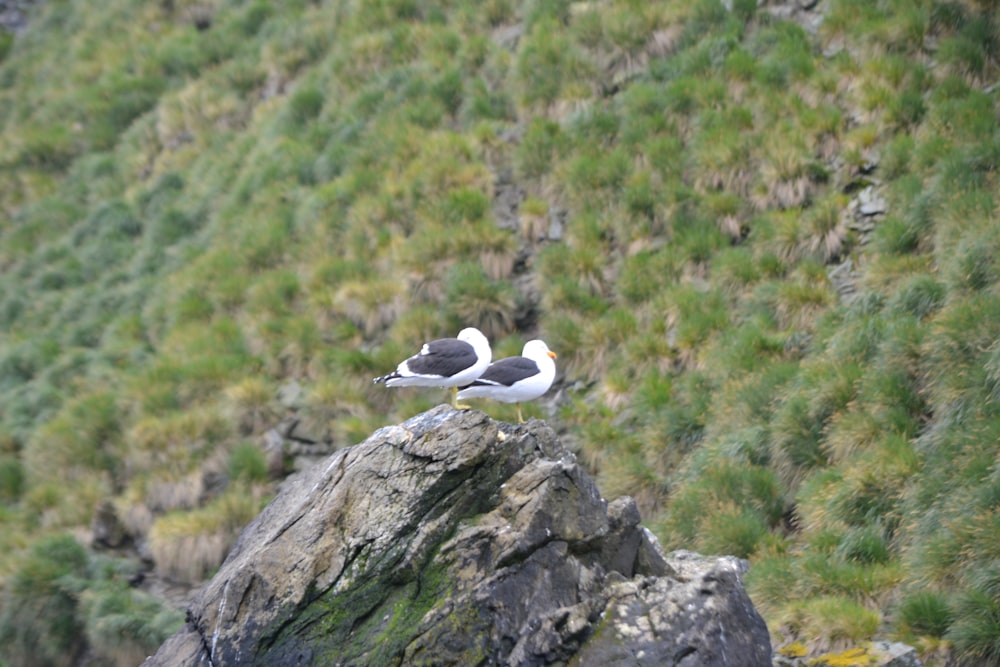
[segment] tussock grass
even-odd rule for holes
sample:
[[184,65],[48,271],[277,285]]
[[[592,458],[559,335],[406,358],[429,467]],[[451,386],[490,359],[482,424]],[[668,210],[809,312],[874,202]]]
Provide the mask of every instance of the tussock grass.
[[792,606],[782,614],[782,624],[790,629],[796,635],[807,636],[828,647],[842,646],[844,642],[855,643],[871,638],[876,632],[881,620],[878,613],[858,603],[839,596],[826,596],[817,598],[801,604]]
[[2,655],[7,659],[27,664],[35,662],[58,666],[71,664],[72,656],[85,646],[84,629],[77,615],[77,603],[70,578],[85,576],[88,554],[71,536],[63,534],[46,537],[33,545],[23,562],[19,563],[4,591],[3,611],[0,615],[0,636],[3,640]]
[[87,641],[97,655],[116,667],[126,667],[139,664],[162,644],[183,622],[182,614],[178,610],[164,609],[158,600],[146,594],[125,590],[103,594],[87,591],[83,595],[82,612],[85,616],[85,630]]
[[990,295],[980,294],[945,305],[934,319],[924,349],[929,385],[932,390],[932,405],[942,405],[957,400],[973,387],[982,386],[984,353],[996,339],[995,322],[992,315],[1000,306],[1000,301]]
[[240,432],[247,434],[259,432],[273,424],[279,411],[276,405],[276,389],[261,378],[255,377],[248,377],[229,387],[225,391],[225,395],[230,404],[231,418]]
[[0,502],[7,504],[17,501],[20,497],[25,487],[25,475],[23,465],[18,457],[10,454],[0,455]]
[[447,300],[451,317],[456,326],[476,326],[490,339],[498,338],[513,331],[517,306],[516,294],[509,284],[493,280],[480,267],[470,263],[457,264],[448,274],[446,288]]
[[900,604],[899,609],[899,622],[905,630],[914,634],[941,638],[946,633],[952,622],[953,615],[947,599],[939,593],[928,591],[915,591],[906,596]]
[[235,540],[238,533],[257,513],[261,506],[260,494],[237,488],[193,512],[167,514],[157,519],[150,530],[148,542],[160,574],[178,581],[192,583],[200,580],[220,565]]
[[836,196],[826,200],[817,202],[805,213],[806,231],[804,241],[805,248],[813,256],[826,263],[832,262],[843,256],[849,248],[849,234],[845,219],[846,202],[843,197]]
[[[743,1],[638,6],[633,3],[369,3],[338,13],[323,5],[296,2],[277,12],[264,3],[137,6],[120,0],[107,5],[41,6],[31,28],[0,51],[0,421],[7,439],[0,456],[0,544],[27,549],[49,527],[87,525],[91,507],[110,496],[137,536],[156,528],[158,553],[174,576],[195,579],[211,571],[245,507],[227,506],[236,488],[268,484],[254,438],[284,416],[275,392],[295,379],[304,389],[297,410],[323,440],[345,446],[443,399],[432,392],[380,392],[369,383],[424,341],[475,323],[489,331],[495,349],[516,354],[524,340],[542,335],[560,355],[563,430],[609,492],[635,494],[647,520],[672,545],[749,555],[755,600],[773,627],[823,649],[868,636],[876,607],[891,626],[952,642],[958,659],[990,659],[988,585],[974,576],[996,558],[995,403],[998,387],[996,224],[996,20],[981,4],[831,1],[816,34]],[[155,609],[97,581],[82,596],[84,637],[101,661],[127,662],[161,630]],[[850,201],[872,183],[888,205],[869,233],[851,229]],[[850,259],[855,290],[838,293],[827,267]],[[231,481],[221,499],[199,469]],[[73,489],[53,478],[51,460],[63,461]],[[929,588],[939,596],[922,611],[912,592]]]
[[779,521],[784,509],[783,494],[780,483],[774,474],[765,468],[731,460],[710,464],[700,471],[697,478],[681,486],[672,497],[666,523],[667,530],[671,533],[670,543],[676,545],[694,542],[698,547],[711,553],[734,553],[746,558],[753,554],[769,529]]
[[997,570],[994,566],[978,574],[970,587],[960,595],[955,604],[953,622],[944,636],[953,641],[962,658],[963,664],[987,664],[995,662],[1000,658],[1000,645],[997,640],[997,632],[1000,621],[1000,607],[998,600]]
[[63,497],[47,508],[50,523],[63,524],[65,520],[71,522],[93,510],[100,495],[113,493],[121,486],[123,479],[123,447],[121,417],[114,394],[107,392],[81,396],[65,404],[56,416],[28,442],[22,454],[24,478],[33,487],[64,487]]
[[192,409],[172,413],[162,417],[147,416],[137,421],[129,428],[124,437],[129,446],[125,459],[126,468],[145,469],[153,467],[166,469],[176,473],[183,473],[196,467],[213,448],[216,443],[224,439],[232,433],[232,426],[214,405],[205,405],[200,409]]

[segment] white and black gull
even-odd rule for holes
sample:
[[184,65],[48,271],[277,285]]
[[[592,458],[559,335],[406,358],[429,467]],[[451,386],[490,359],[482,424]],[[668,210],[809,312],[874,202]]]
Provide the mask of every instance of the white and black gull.
[[414,386],[451,388],[453,407],[460,409],[467,407],[458,403],[457,393],[458,387],[469,385],[480,377],[490,364],[492,357],[491,347],[485,336],[476,328],[470,327],[462,330],[456,338],[442,338],[425,343],[417,354],[399,363],[396,370],[386,375],[374,378],[373,383],[383,382],[390,387]]
[[555,379],[556,370],[554,361],[557,357],[556,353],[550,350],[544,341],[536,339],[528,342],[523,346],[522,355],[501,359],[491,364],[479,378],[465,386],[458,393],[458,399],[477,398],[488,398],[502,402],[516,404],[518,423],[524,423],[520,403],[538,398],[547,392]]

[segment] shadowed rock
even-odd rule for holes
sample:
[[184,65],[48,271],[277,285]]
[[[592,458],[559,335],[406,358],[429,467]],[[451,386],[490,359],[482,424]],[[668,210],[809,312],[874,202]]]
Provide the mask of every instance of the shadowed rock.
[[741,585],[746,563],[734,558],[705,558],[684,552],[666,558],[652,535],[639,525],[638,509],[629,497],[606,503],[595,485],[546,425],[536,419],[521,427],[502,424],[477,411],[460,412],[441,405],[402,424],[379,429],[362,444],[342,450],[285,483],[275,500],[246,528],[224,564],[188,610],[188,624],[143,664],[147,667],[201,665],[543,665],[569,662],[580,665],[771,665],[768,632]]

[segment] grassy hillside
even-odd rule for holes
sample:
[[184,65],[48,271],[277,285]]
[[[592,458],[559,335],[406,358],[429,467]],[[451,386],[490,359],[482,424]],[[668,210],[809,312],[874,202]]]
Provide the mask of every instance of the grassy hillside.
[[[341,447],[443,400],[444,393],[370,385],[424,340],[479,325],[504,357],[539,335],[560,355],[560,401],[553,415],[537,404],[525,411],[552,419],[598,476],[605,495],[633,494],[665,546],[748,557],[751,592],[779,645],[801,640],[814,653],[877,637],[913,642],[932,665],[953,657],[972,664],[1000,664],[1000,132],[998,128],[998,3],[994,0],[822,0],[812,13],[757,7],[755,0],[633,1],[400,0],[307,2],[48,0],[18,37],[0,39],[0,657],[11,665],[66,665],[85,652],[101,664],[132,664],[180,624],[181,613],[136,587],[139,553],[160,577],[192,583],[212,574],[242,525],[256,514],[288,467],[265,448],[264,434],[294,413],[314,439]],[[90,551],[95,513],[117,517],[121,534],[100,538],[119,550]],[[481,403],[495,417],[513,419],[512,407]]]

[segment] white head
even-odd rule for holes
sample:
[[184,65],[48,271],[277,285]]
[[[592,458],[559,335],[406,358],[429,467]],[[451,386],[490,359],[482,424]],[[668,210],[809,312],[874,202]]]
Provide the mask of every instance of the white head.
[[533,360],[537,362],[544,360],[553,360],[557,358],[556,353],[549,350],[546,343],[538,339],[527,342],[524,346],[522,352],[522,356]]
[[480,359],[485,358],[487,366],[491,360],[492,354],[491,348],[489,342],[482,332],[473,327],[469,327],[460,331],[457,338],[472,345]]

